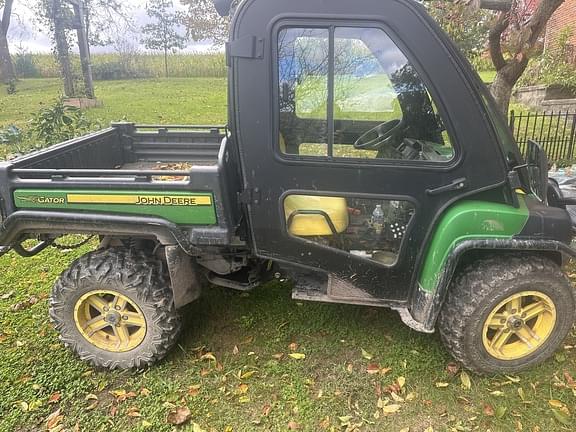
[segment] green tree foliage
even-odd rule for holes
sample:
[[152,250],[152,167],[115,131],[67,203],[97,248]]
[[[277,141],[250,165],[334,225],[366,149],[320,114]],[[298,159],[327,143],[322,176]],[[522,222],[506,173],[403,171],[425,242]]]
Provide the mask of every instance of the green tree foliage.
[[454,40],[465,55],[472,61],[476,60],[487,48],[487,42],[490,24],[493,14],[486,11],[473,9],[462,3],[455,3],[443,1],[434,1],[427,4],[428,12],[450,36]]
[[146,11],[152,22],[142,27],[141,29],[145,36],[141,42],[149,49],[163,51],[164,55],[165,76],[168,77],[168,54],[177,50],[185,48],[187,39],[178,32],[178,27],[183,21],[183,17],[182,13],[175,11],[171,0],[161,0],[148,3]]
[[228,36],[229,17],[223,18],[216,12],[212,0],[181,0],[181,3],[189,9],[183,19],[187,29],[188,35],[192,40],[197,41],[208,40],[221,45],[227,40]]
[[576,65],[572,62],[570,58],[572,54],[570,41],[573,33],[571,28],[567,26],[558,36],[552,45],[538,58],[533,60],[528,67],[527,71],[520,80],[520,84],[525,85],[534,85],[538,84],[553,85],[560,85],[576,90]]

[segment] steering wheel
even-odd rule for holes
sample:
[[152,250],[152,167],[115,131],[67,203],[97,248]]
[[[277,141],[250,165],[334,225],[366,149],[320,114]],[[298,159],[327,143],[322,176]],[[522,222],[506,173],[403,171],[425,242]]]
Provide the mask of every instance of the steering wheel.
[[356,140],[354,144],[354,149],[377,150],[393,141],[396,136],[404,127],[404,121],[401,119],[394,119],[383,123],[373,128],[365,133]]

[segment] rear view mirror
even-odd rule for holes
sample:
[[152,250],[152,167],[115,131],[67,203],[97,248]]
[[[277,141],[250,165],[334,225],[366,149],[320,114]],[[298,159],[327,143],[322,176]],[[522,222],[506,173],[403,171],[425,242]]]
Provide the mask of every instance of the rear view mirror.
[[531,192],[544,203],[547,204],[548,180],[548,160],[545,152],[541,145],[533,141],[528,141],[527,159],[526,157],[529,183]]

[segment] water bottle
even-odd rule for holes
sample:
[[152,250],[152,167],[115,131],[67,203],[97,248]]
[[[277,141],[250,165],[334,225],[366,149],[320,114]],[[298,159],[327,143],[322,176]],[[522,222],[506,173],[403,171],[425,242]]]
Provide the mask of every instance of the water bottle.
[[375,231],[378,235],[382,234],[384,226],[385,220],[385,216],[384,211],[382,207],[382,205],[377,205],[373,212],[372,217],[372,225]]

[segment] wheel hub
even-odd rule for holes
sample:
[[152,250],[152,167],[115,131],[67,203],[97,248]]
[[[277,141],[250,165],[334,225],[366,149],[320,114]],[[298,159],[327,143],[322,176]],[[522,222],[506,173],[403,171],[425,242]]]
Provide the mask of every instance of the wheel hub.
[[552,333],[556,324],[556,308],[551,298],[541,292],[533,291],[523,291],[504,300],[491,311],[486,320],[483,327],[483,345],[487,352],[494,357],[501,360],[516,360],[530,355],[543,345]]
[[104,320],[114,326],[119,325],[121,318],[121,316],[119,312],[113,311],[114,312],[110,312],[105,316]]
[[125,352],[133,350],[143,342],[147,331],[145,316],[133,300],[115,291],[103,290],[96,290],[86,294],[77,301],[74,312],[74,317],[77,328],[83,337],[91,344],[101,349],[111,352]]

